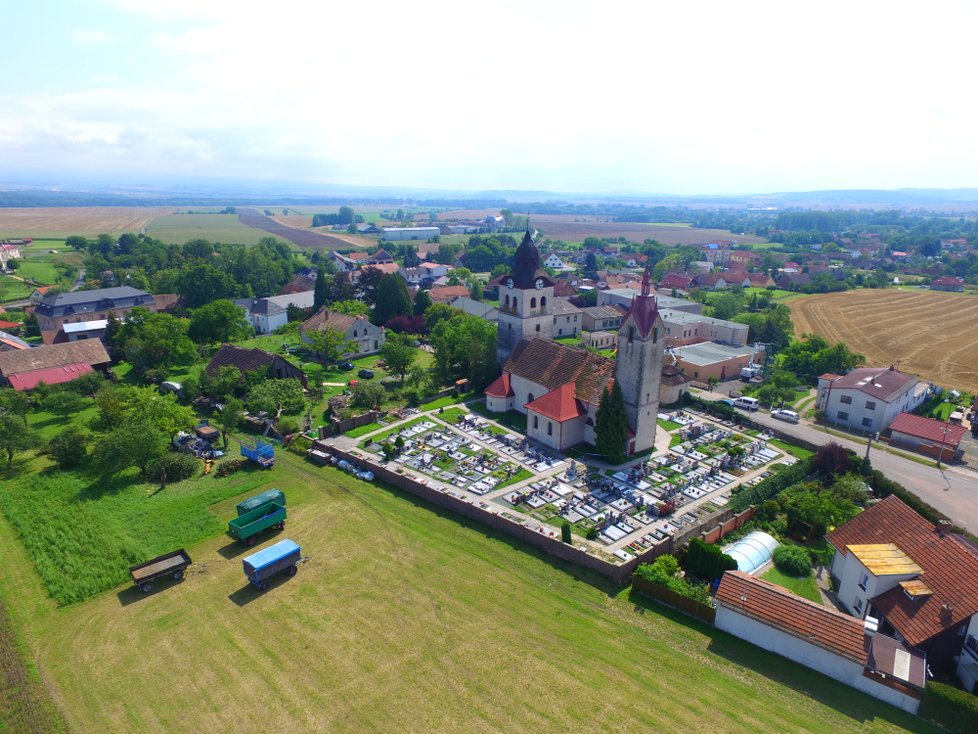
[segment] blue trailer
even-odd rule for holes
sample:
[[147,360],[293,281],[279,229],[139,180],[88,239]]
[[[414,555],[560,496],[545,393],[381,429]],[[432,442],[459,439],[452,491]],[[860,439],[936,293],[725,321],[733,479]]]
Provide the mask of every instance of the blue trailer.
[[285,539],[243,559],[243,566],[244,572],[250,583],[260,590],[268,589],[268,579],[280,572],[284,571],[291,576],[295,575],[297,571],[297,564],[301,559],[301,547],[290,539]]
[[256,439],[255,447],[242,443],[240,449],[241,455],[256,463],[263,468],[271,468],[275,460],[274,445]]

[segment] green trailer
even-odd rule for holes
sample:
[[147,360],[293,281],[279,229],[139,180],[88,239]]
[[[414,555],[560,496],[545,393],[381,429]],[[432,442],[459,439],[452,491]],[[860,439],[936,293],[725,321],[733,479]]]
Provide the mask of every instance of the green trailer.
[[285,527],[286,511],[285,506],[276,502],[270,502],[263,505],[230,520],[228,524],[228,533],[234,538],[250,546],[254,544],[259,533],[269,528],[274,527],[279,530]]

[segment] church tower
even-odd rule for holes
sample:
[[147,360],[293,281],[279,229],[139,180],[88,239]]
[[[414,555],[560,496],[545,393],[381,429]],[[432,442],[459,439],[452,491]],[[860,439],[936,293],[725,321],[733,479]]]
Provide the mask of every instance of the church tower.
[[501,281],[499,287],[499,309],[497,343],[497,357],[500,364],[504,363],[520,339],[542,338],[548,340],[553,340],[553,305],[554,283],[542,266],[539,252],[528,229],[515,253],[513,269]]
[[616,362],[616,379],[622,391],[629,424],[635,436],[629,442],[628,453],[642,452],[653,446],[656,432],[660,385],[665,344],[664,329],[655,298],[651,293],[649,271],[647,267],[643,277],[641,293],[634,298],[618,330]]

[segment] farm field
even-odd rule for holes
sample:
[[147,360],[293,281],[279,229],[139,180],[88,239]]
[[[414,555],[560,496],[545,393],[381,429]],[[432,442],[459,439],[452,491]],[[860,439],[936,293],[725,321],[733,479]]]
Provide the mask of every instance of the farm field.
[[[263,595],[245,585],[240,562],[245,551],[219,535],[187,548],[195,561],[184,581],[144,596],[124,585],[83,603],[57,609],[46,596],[23,548],[0,517],[0,550],[7,562],[0,589],[71,732],[320,731],[557,731],[599,727],[604,731],[658,731],[855,732],[936,731],[916,719],[782,659],[600,583],[485,530],[408,497],[284,455],[257,490],[276,485],[288,493],[289,520],[285,535],[298,541],[309,558],[294,578],[283,576]],[[209,508],[215,519],[230,517],[236,499],[228,497]]]
[[[582,215],[557,215],[535,214],[530,216],[531,224],[543,232],[546,237],[572,242],[580,242],[589,237],[607,238],[622,237],[637,242],[650,238],[669,245],[702,244],[715,239],[732,240],[742,244],[762,244],[765,239],[747,235],[736,235],[726,230],[693,228],[684,223],[642,223],[609,221],[605,218]],[[499,214],[494,210],[454,210],[440,213],[438,219],[481,218],[489,214]],[[514,212],[518,212],[518,206],[513,207]]]
[[[182,214],[170,213],[156,217],[146,228],[147,234],[166,243],[181,244],[193,239],[206,239],[213,242],[234,243],[248,245],[257,244],[261,239],[275,236],[268,232],[254,228],[240,222],[237,216],[224,214]],[[283,238],[275,237],[284,242]]]
[[867,290],[815,295],[788,301],[797,334],[815,333],[832,342],[841,341],[855,351],[864,354],[870,366],[896,365],[899,369],[940,385],[973,393],[978,392],[978,298],[962,294],[887,289]]
[[127,232],[138,232],[155,219],[172,213],[175,209],[171,207],[40,207],[36,208],[0,208],[0,238],[13,238],[26,237],[60,239],[73,235],[94,236],[103,233],[118,235]]

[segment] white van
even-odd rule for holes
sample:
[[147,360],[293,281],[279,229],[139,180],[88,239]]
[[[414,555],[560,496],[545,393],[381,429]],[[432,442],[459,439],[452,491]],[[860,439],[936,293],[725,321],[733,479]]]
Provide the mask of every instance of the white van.
[[759,407],[759,402],[756,398],[743,396],[744,397],[738,397],[733,400],[733,406],[750,411],[756,411]]

